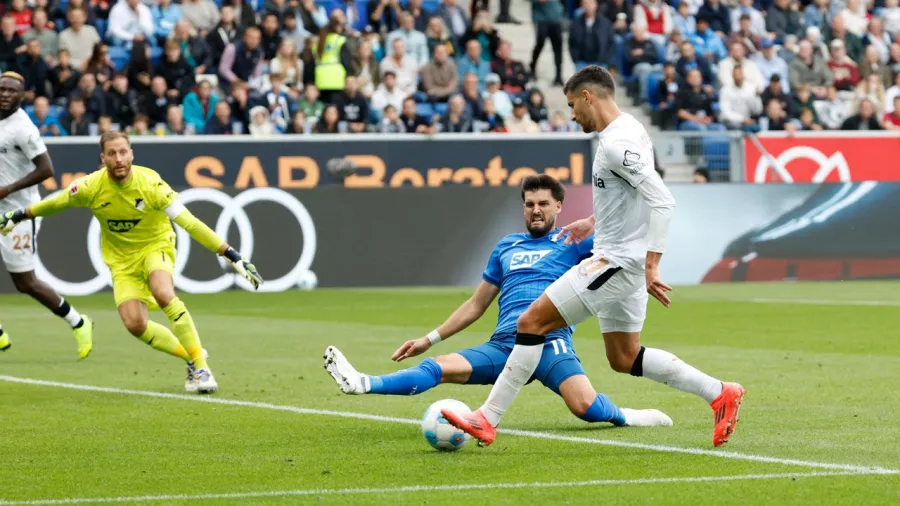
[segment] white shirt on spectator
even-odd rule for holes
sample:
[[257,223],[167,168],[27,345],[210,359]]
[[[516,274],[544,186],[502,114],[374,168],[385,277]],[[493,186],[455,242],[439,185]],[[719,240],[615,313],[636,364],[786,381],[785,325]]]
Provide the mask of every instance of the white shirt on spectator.
[[137,12],[131,9],[126,0],[119,0],[110,11],[109,17],[108,30],[112,36],[125,41],[132,41],[136,35],[142,34],[146,39],[154,36],[154,28],[152,14],[149,8],[144,3],[138,3],[137,8]]
[[846,29],[848,31],[859,37],[866,32],[868,24],[868,20],[862,15],[845,8],[840,13],[844,20]]
[[429,59],[429,54],[427,40],[423,33],[415,30],[407,31],[401,28],[389,33],[385,45],[387,49],[387,56],[390,57],[393,53],[393,41],[397,39],[401,39],[405,41],[406,49],[406,54],[411,56],[415,60],[418,68],[420,68],[428,63]]
[[395,71],[397,78],[397,87],[404,91],[408,95],[415,93],[418,83],[418,65],[413,57],[408,54],[402,57],[399,65],[393,57],[386,57],[380,61],[380,70],[382,75],[388,70]]
[[[760,72],[756,64],[752,61],[744,58],[741,63],[744,73],[744,79],[745,85],[749,85],[759,93],[762,93],[765,86]],[[728,57],[719,62],[718,67],[718,76],[721,87],[733,86],[733,71],[735,67],[735,61],[733,57]]]
[[894,112],[894,101],[895,97],[900,96],[900,86],[894,85],[887,89],[884,96],[884,112],[889,114]]
[[397,86],[394,87],[393,91],[388,91],[383,83],[378,86],[371,98],[370,105],[372,110],[383,111],[387,105],[393,105],[398,111],[402,109],[403,101],[410,95],[403,91]]
[[740,28],[740,18],[745,12],[750,16],[751,26],[751,32],[757,36],[764,37],[767,35],[765,20],[760,11],[752,7],[745,11],[743,7],[739,5],[731,10],[730,16],[732,32],[737,32]]
[[539,125],[532,120],[530,116],[526,113],[521,120],[512,115],[508,119],[504,119],[505,125],[508,133],[540,133],[541,129]]
[[762,112],[762,103],[760,98],[753,87],[746,83],[742,87],[738,88],[733,84],[729,86],[722,88],[720,92],[719,103],[720,108],[719,117],[720,121],[729,126],[736,126]]
[[483,92],[482,97],[485,99],[491,99],[495,107],[496,113],[505,120],[512,116],[513,106],[510,96],[504,90],[498,90],[497,92],[491,93],[487,91]]

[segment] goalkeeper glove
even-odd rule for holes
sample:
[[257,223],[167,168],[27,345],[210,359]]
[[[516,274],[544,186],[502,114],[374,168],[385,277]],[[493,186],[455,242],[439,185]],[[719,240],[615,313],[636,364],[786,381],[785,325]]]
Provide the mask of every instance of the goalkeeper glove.
[[233,248],[229,247],[224,253],[223,256],[231,262],[236,271],[248,281],[256,291],[263,282],[263,280],[259,274],[255,266],[245,259]]
[[4,236],[8,235],[20,222],[26,220],[27,218],[25,211],[20,209],[15,211],[9,211],[1,215],[0,216],[0,233]]

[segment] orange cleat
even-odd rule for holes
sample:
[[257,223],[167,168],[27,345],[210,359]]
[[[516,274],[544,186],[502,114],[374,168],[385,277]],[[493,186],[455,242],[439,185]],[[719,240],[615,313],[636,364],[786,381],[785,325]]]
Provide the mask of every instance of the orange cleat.
[[723,388],[721,394],[714,400],[710,404],[714,412],[715,420],[713,439],[714,446],[719,447],[726,443],[735,430],[745,390],[740,384],[723,382]]
[[478,440],[478,445],[484,447],[490,445],[496,437],[497,429],[491,425],[483,414],[480,409],[473,412],[465,413],[456,413],[447,409],[442,409],[441,413],[451,425],[467,433]]

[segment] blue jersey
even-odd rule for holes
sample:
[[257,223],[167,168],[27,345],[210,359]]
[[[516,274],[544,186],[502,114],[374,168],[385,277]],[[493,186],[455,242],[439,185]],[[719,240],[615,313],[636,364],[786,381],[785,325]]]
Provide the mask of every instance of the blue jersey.
[[[583,259],[590,256],[593,243],[592,238],[585,239],[576,245],[564,246],[564,239],[555,242],[551,239],[560,231],[558,229],[537,239],[528,233],[509,234],[500,240],[491,255],[482,277],[483,280],[500,288],[498,323],[491,340],[510,341],[514,343],[518,318],[550,285]],[[575,327],[567,327],[550,333],[548,337],[570,339]]]

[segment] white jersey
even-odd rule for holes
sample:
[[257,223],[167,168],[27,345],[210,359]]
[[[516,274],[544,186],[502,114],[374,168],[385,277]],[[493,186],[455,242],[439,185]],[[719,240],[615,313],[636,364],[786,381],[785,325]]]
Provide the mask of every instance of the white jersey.
[[[0,119],[0,186],[5,186],[20,180],[35,169],[32,159],[48,151],[38,130],[24,110],[20,109],[5,119]],[[39,201],[40,197],[37,186],[33,186],[12,194],[0,201],[0,212],[24,208],[29,206]]]
[[640,272],[644,271],[648,244],[650,208],[644,197],[637,190],[638,185],[648,177],[660,178],[655,169],[655,161],[650,137],[643,125],[629,114],[622,114],[599,133],[599,140],[592,171],[593,210],[595,219],[594,252],[629,271]]

